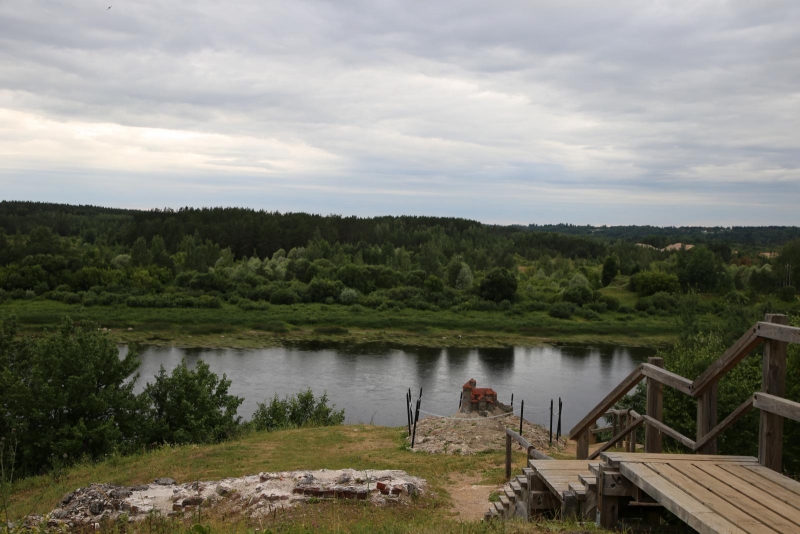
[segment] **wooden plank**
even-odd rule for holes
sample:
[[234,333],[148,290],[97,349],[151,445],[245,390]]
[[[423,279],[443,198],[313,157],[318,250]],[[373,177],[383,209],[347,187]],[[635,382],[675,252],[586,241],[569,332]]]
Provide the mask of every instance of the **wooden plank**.
[[775,533],[778,532],[762,520],[749,515],[712,492],[707,488],[679,472],[673,465],[665,463],[652,463],[647,465],[659,475],[721,516],[734,523],[739,527],[751,534]]
[[755,393],[753,396],[753,407],[784,417],[787,417],[800,422],[800,403],[765,393]]
[[617,401],[623,397],[635,386],[642,380],[643,376],[640,365],[635,369],[616,387],[591,411],[570,431],[570,439],[574,439],[591,425],[593,424],[611,408]]
[[[776,514],[793,525],[792,532],[800,531],[800,510],[782,500],[776,499],[773,494],[763,489],[762,485],[755,485],[742,476],[732,473],[721,466],[708,462],[703,462],[693,465],[716,479],[724,485],[735,490],[752,501],[766,508],[771,512]],[[755,479],[758,475],[751,473]]]
[[589,433],[587,428],[577,435],[576,442],[576,459],[585,459],[588,457],[589,441]]
[[756,324],[756,329],[758,336],[765,339],[794,343],[800,343],[800,328],[789,326],[785,324],[776,324],[768,322],[760,322]]
[[753,406],[753,396],[751,396],[738,407],[727,417],[723,421],[717,425],[707,434],[697,440],[696,447],[697,450],[701,450],[704,445],[709,441],[715,438],[734,423],[741,417],[751,410]]
[[[713,428],[717,426],[717,411],[718,385],[715,383],[709,387],[698,397],[697,404],[696,429],[696,439],[702,438],[709,434]],[[712,438],[706,441],[700,450],[695,445],[695,450],[701,454],[717,454],[718,451],[716,439]]]
[[[663,421],[663,385],[652,378],[648,378],[647,381],[646,415],[650,416],[659,421]],[[660,431],[656,428],[649,425],[645,427],[645,453],[658,453],[662,452],[662,440]],[[664,362],[663,358],[657,357],[652,357],[647,360],[650,365],[660,368],[664,368]]]
[[703,461],[711,461],[720,463],[725,462],[729,462],[747,464],[757,464],[758,459],[751,456],[715,455],[668,454],[627,453],[621,452],[606,452],[601,454],[601,460],[613,466],[617,466],[622,462],[632,462],[636,463],[649,462],[669,462],[678,460],[682,460],[694,462]]
[[[759,463],[777,472],[782,472],[782,454],[784,421],[781,415],[762,410],[760,414],[759,445]],[[787,341],[769,340],[765,346],[763,356],[762,392],[778,397],[784,397],[786,388]],[[772,314],[767,314],[765,320],[769,323],[784,325],[788,324],[788,317],[784,315]]]
[[[743,465],[733,464],[718,464],[719,468],[729,472],[754,487],[760,489],[769,494],[776,500],[787,504],[800,511],[800,494],[794,492],[776,483]],[[775,473],[767,469],[762,466],[756,465],[758,469],[765,469],[770,473]]]
[[647,464],[639,463],[625,463],[620,466],[620,471],[625,477],[689,526],[702,534],[745,534],[745,531],[717,514],[700,502],[654,472]]
[[692,395],[696,397],[700,396],[707,388],[714,384],[726,373],[764,340],[757,335],[757,328],[754,326],[748,330],[745,334],[730,347],[725,352],[722,356],[708,367],[698,378],[693,381],[692,388]]
[[681,376],[666,370],[650,363],[642,364],[642,374],[646,377],[671,387],[688,395],[692,395],[692,381]]
[[778,485],[782,487],[787,491],[800,496],[800,482],[787,477],[762,466],[749,464],[742,466]]
[[617,443],[626,435],[631,432],[633,432],[644,423],[644,419],[640,417],[631,423],[630,427],[624,428],[601,447],[588,456],[587,460],[592,460],[596,458],[605,451],[613,447]]
[[593,434],[595,434],[603,432],[612,430],[612,425],[607,425],[609,426],[600,427],[591,429],[590,432]]
[[689,438],[683,435],[661,422],[656,420],[653,418],[646,415],[641,417],[648,425],[652,425],[663,433],[675,439],[693,451],[695,447],[695,442]]
[[[753,489],[744,484],[744,492],[737,487],[740,482],[731,474],[721,470],[709,462],[701,462],[696,466],[689,462],[676,462],[669,465],[694,482],[723,499],[728,503],[749,516],[781,534],[795,534],[798,529],[798,525],[780,515],[770,506],[765,506],[753,498]],[[715,468],[717,476],[713,476],[708,472],[710,468]],[[699,466],[704,466],[703,470]]]
[[547,471],[567,469],[573,469],[578,470],[580,469],[587,470],[588,461],[584,460],[530,460],[528,463],[530,468],[536,471]]

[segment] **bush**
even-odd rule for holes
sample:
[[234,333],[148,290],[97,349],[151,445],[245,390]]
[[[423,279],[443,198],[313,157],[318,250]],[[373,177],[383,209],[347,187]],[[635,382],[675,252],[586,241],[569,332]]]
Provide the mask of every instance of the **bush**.
[[742,306],[747,304],[749,301],[748,297],[743,293],[739,291],[734,290],[727,293],[724,298],[726,302],[734,305],[738,305]]
[[551,317],[562,319],[569,319],[574,311],[575,309],[574,305],[570,303],[566,302],[560,302],[554,304],[550,306],[549,313]]
[[150,407],[150,426],[148,430],[150,443],[204,443],[219,442],[231,437],[240,425],[241,418],[237,416],[237,409],[245,399],[227,394],[231,383],[223,373],[222,379],[212,372],[207,364],[200,360],[194,370],[189,370],[185,360],[168,375],[162,365],[153,383],[147,385],[143,394]]
[[252,424],[256,430],[265,430],[269,431],[307,426],[328,426],[339,425],[344,422],[344,410],[336,411],[334,405],[328,406],[328,400],[326,391],[320,398],[315,398],[313,392],[309,389],[290,397],[285,397],[282,401],[276,394],[269,403],[258,403],[258,407],[253,415]]
[[295,291],[289,288],[282,288],[273,292],[269,300],[270,304],[277,305],[289,305],[297,303],[299,299]]
[[588,320],[599,320],[600,316],[598,313],[587,307],[584,307],[576,309],[575,314],[576,316],[581,317]]
[[629,283],[630,289],[634,291],[641,296],[649,296],[659,292],[675,293],[680,291],[680,284],[677,276],[657,271],[642,271],[631,277]]
[[593,294],[590,287],[581,285],[573,285],[564,290],[562,297],[565,301],[573,303],[578,305],[582,305],[591,302],[593,298]]
[[782,288],[777,291],[777,297],[781,300],[787,302],[792,302],[796,300],[796,296],[797,292],[795,287],[791,286],[787,286]]
[[508,269],[502,268],[494,268],[486,274],[480,285],[480,294],[483,299],[498,302],[505,300],[513,300],[517,290],[518,286],[516,275]]
[[607,309],[611,311],[617,311],[620,307],[620,301],[615,297],[607,295],[601,295],[598,300],[600,302],[605,304]]
[[[345,305],[350,305],[358,303],[360,296],[359,292],[354,289],[345,287],[339,295],[339,302]],[[375,306],[370,307],[377,307],[380,303]]]

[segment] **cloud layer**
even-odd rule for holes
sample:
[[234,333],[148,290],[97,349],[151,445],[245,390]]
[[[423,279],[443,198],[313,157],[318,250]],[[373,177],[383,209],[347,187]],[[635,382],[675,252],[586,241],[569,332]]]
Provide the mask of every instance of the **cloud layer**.
[[454,215],[501,223],[556,222],[623,224],[800,224],[800,35],[800,2],[703,1],[527,2],[219,1],[166,2],[126,0],[113,4],[33,0],[26,2],[0,2],[0,181],[2,197],[148,208],[189,205],[243,205],[257,208],[368,215],[388,213]]

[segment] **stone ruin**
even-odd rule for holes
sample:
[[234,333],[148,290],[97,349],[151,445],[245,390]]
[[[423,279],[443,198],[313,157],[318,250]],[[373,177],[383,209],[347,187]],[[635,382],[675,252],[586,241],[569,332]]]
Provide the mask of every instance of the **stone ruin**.
[[476,380],[472,378],[463,385],[461,401],[460,413],[467,414],[476,414],[485,417],[495,415],[500,415],[513,412],[512,406],[504,404],[497,399],[497,393],[491,388],[478,388]]

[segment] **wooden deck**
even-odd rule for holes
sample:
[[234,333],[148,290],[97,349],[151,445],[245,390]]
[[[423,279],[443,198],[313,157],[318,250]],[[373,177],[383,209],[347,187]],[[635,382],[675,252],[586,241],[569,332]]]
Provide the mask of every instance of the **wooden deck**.
[[755,457],[735,456],[605,453],[600,456],[610,467],[617,468],[623,476],[698,532],[712,534],[749,534],[800,533],[800,483],[760,465]]

